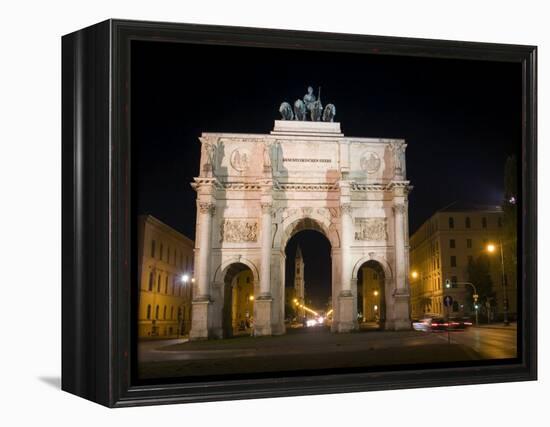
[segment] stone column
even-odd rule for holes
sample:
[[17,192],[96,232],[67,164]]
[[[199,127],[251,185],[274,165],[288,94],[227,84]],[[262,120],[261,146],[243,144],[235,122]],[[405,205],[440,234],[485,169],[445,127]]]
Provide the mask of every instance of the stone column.
[[262,217],[261,218],[261,260],[260,283],[260,294],[256,299],[255,305],[254,336],[272,335],[271,324],[272,297],[271,292],[271,260],[272,246],[271,242],[272,234],[272,217],[273,209],[271,201],[263,201],[261,204]]
[[353,305],[354,297],[351,289],[352,281],[352,261],[351,248],[353,241],[352,207],[350,202],[346,202],[341,204],[340,208],[341,212],[341,225],[342,229],[341,248],[341,275],[340,279],[341,283],[338,305],[339,303],[337,332],[347,332],[353,330],[356,324],[356,320],[353,315],[355,311]]
[[212,230],[212,217],[215,212],[215,204],[210,202],[199,202],[198,206],[200,216],[199,227],[200,225],[199,246],[197,295],[194,295],[192,306],[192,328],[190,332],[190,338],[195,340],[208,338],[208,331],[209,325],[208,312],[210,301],[210,265]]
[[394,204],[393,208],[394,216],[395,244],[395,288],[393,293],[394,299],[394,317],[393,322],[395,330],[402,329],[410,329],[411,327],[409,308],[409,300],[410,298],[408,286],[408,269],[406,251],[406,234],[404,217],[406,213],[406,206],[403,202],[394,200]]
[[195,299],[209,299],[210,265],[212,230],[212,217],[215,212],[215,204],[207,202],[199,202],[200,218],[200,226],[199,253],[198,268],[199,272],[198,279],[198,294]]

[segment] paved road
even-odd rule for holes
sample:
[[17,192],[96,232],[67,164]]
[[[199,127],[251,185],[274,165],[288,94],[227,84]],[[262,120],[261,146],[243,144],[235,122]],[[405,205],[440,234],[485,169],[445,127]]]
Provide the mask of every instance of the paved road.
[[183,340],[158,340],[141,342],[139,346],[140,375],[144,378],[175,376],[213,375],[240,372],[257,372],[348,367],[375,366],[398,364],[411,364],[476,360],[488,358],[504,358],[515,357],[515,330],[472,328],[466,331],[451,332],[451,346],[447,342],[447,334],[443,332],[428,333],[413,331],[390,332],[386,331],[374,331],[345,334],[332,334],[324,329],[292,330],[284,336],[254,338],[247,336],[230,339],[190,342]]
[[[515,358],[517,350],[517,332],[514,327],[504,328],[487,328],[483,327],[477,328],[473,327],[465,331],[451,332],[451,342],[465,345],[478,353],[482,358],[487,359]],[[440,339],[447,340],[447,333],[439,333]]]

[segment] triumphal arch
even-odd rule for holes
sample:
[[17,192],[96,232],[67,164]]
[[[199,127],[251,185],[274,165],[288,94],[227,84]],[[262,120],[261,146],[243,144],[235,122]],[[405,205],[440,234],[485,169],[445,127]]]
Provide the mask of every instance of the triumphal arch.
[[282,111],[283,120],[276,120],[270,134],[203,133],[200,139],[202,146],[199,175],[192,184],[197,193],[197,212],[195,254],[195,276],[191,339],[219,338],[229,335],[224,325],[231,302],[229,295],[235,273],[247,268],[251,273],[253,294],[253,334],[258,335],[284,334],[285,268],[285,247],[290,238],[301,230],[312,229],[321,232],[331,243],[333,320],[331,328],[333,332],[348,332],[357,328],[357,280],[360,268],[365,265],[377,268],[383,276],[384,324],[386,330],[410,329],[408,266],[408,193],[411,188],[406,178],[405,141],[401,139],[389,139],[348,137],[342,133],[340,123],[332,121],[335,114],[317,114],[317,120],[296,120],[291,110]]

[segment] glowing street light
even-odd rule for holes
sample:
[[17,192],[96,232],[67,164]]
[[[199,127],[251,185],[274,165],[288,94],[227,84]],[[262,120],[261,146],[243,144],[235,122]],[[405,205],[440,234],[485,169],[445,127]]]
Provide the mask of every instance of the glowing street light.
[[[503,322],[505,326],[509,326],[508,315],[508,303],[506,283],[506,278],[505,273],[503,251],[503,247],[502,240],[499,239],[499,244],[501,263],[501,279],[503,294]],[[494,253],[496,250],[496,245],[492,243],[489,243],[486,248],[489,253]]]
[[254,301],[254,296],[252,295],[249,296],[249,301]]
[[373,292],[374,296],[378,296],[378,291],[376,290]]
[[412,271],[411,276],[414,279],[418,278],[418,272],[416,271]]
[[182,280],[185,284],[186,283],[189,281],[189,276],[187,274],[183,274],[182,276]]

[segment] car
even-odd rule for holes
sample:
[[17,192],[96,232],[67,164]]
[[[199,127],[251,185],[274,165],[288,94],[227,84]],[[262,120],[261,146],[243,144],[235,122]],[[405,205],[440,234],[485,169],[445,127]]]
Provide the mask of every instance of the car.
[[454,322],[448,321],[442,317],[434,316],[427,316],[423,318],[412,322],[413,328],[415,330],[426,332],[435,331],[443,331],[454,328],[459,326],[459,322]]
[[469,327],[473,324],[470,318],[468,317],[461,317],[459,318],[453,318],[449,319],[450,325],[453,329],[465,329]]

